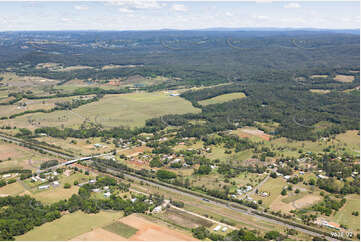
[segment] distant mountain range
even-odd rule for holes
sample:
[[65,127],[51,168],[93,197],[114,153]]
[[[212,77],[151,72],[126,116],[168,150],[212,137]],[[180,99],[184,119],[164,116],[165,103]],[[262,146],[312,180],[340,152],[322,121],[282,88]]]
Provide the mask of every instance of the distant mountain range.
[[[330,29],[310,28],[284,28],[266,27],[262,27],[256,28],[258,27],[251,28],[253,27],[247,28],[234,28],[218,27],[220,28],[216,28],[196,29],[190,31],[273,31],[277,32],[284,31],[320,31],[324,32],[341,33],[355,34],[360,35],[360,29]],[[178,29],[162,29],[159,31],[178,31],[176,30]],[[186,30],[178,30],[179,31],[188,31]]]

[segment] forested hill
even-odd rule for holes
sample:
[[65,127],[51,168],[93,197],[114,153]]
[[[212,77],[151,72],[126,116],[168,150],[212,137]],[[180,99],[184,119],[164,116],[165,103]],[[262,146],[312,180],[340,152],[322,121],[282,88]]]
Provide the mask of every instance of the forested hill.
[[[117,32],[109,31],[105,32],[97,31],[90,32],[84,31],[58,32],[0,32],[0,69],[11,67],[19,74],[34,75],[64,79],[75,77],[83,79],[90,78],[95,75],[99,78],[104,79],[134,74],[141,74],[145,75],[158,74],[177,77],[195,84],[209,84],[237,80],[244,80],[256,78],[263,73],[267,75],[273,72],[284,71],[317,70],[321,72],[328,71],[334,68],[359,68],[359,47],[360,39],[359,35],[319,31],[201,31],[129,31]],[[100,69],[84,70],[78,70],[64,73],[54,72],[50,70],[33,68],[38,64],[48,62],[59,63],[65,66],[84,65],[99,67],[109,64],[124,65],[124,68],[105,70]],[[130,68],[126,65],[135,65]]]

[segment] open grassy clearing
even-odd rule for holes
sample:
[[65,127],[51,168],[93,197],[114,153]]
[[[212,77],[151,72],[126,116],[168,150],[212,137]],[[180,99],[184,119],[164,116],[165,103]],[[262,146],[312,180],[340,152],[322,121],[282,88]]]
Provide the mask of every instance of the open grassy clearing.
[[[95,154],[101,152],[107,153],[111,151],[111,150],[115,148],[114,144],[110,142],[101,142],[101,138],[99,137],[89,138],[87,139],[69,138],[64,139],[51,137],[49,136],[41,136],[43,137],[36,138],[36,140],[46,142],[46,143],[56,145],[62,147],[64,150],[72,152],[75,154],[84,155]],[[94,144],[99,144],[102,146],[100,147],[95,147]]]
[[139,230],[137,229],[125,224],[118,221],[103,227],[103,229],[119,235],[126,238],[130,238],[133,235]]
[[70,111],[61,110],[63,111],[57,111],[49,113],[40,113],[28,114],[21,116],[15,118],[10,120],[1,120],[0,123],[2,125],[6,125],[15,126],[19,128],[27,128],[31,130],[45,126],[65,127],[74,127],[79,126],[79,124],[83,123],[84,119],[83,117],[78,115],[73,111],[69,110]]
[[261,122],[255,121],[254,123],[256,127],[257,127],[262,130],[266,133],[271,133],[275,131],[277,127],[278,128],[280,124],[280,123],[275,122],[271,121],[273,122]]
[[156,216],[159,216],[164,220],[170,221],[175,224],[191,229],[191,228],[195,228],[199,226],[211,227],[213,223],[209,221],[204,219],[172,208],[168,208],[165,212],[158,215]]
[[231,101],[231,100],[245,98],[246,96],[244,93],[240,92],[236,93],[232,93],[220,95],[212,98],[200,101],[199,104],[204,105],[208,105],[221,103]]
[[38,227],[36,227],[32,230],[23,235],[16,237],[16,240],[29,241],[34,241],[55,240],[62,241],[69,240],[79,235],[90,231],[99,227],[102,227],[113,222],[123,216],[123,212],[114,212],[102,211],[96,214],[86,214],[82,212],[78,211],[73,213],[65,215],[59,219],[49,223],[44,224]]
[[[9,116],[14,114],[21,113],[27,111],[36,110],[40,109],[49,110],[55,107],[55,103],[67,102],[71,102],[73,99],[77,99],[79,97],[65,97],[61,98],[39,99],[29,100],[31,99],[23,99],[17,103],[10,105],[3,106],[0,110],[0,116]],[[90,94],[88,97],[92,97]]]
[[0,196],[14,196],[19,195],[26,191],[24,187],[25,186],[22,186],[20,182],[14,182],[16,183],[9,184],[0,188]]
[[47,69],[53,71],[69,71],[80,70],[89,69],[93,69],[93,67],[89,66],[80,65],[72,66],[65,67],[58,63],[38,63],[35,68],[38,69]]
[[237,135],[241,138],[248,138],[255,142],[264,140],[269,141],[271,137],[272,136],[268,134],[263,131],[258,129],[254,127],[245,127],[232,131],[232,134],[236,134]]
[[252,150],[246,150],[238,152],[235,152],[234,149],[230,150],[228,150],[232,152],[230,154],[226,154],[225,151],[229,149],[225,149],[222,145],[214,145],[210,146],[211,149],[211,153],[205,153],[206,158],[213,159],[219,159],[220,161],[227,162],[233,161],[238,164],[240,164],[244,161],[252,157]]
[[46,154],[41,154],[38,152],[28,148],[24,147],[11,143],[6,143],[0,140],[0,160],[3,160],[0,164],[0,171],[5,171],[10,169],[19,168],[35,170],[39,167],[41,163],[54,158]]
[[312,75],[310,76],[312,79],[319,78],[326,78],[329,76],[327,75]]
[[282,155],[286,156],[298,158],[299,154],[298,152],[300,149],[304,151],[316,153],[323,152],[324,149],[330,146],[332,150],[346,150],[341,152],[347,152],[354,155],[359,155],[360,140],[360,136],[358,135],[358,131],[354,130],[352,131],[348,131],[344,133],[336,135],[334,139],[319,140],[314,142],[310,141],[301,141],[289,140],[286,138],[281,138],[273,139],[268,142],[264,140],[264,145],[271,148],[276,151],[278,157]]
[[348,131],[344,132],[346,133],[337,134],[335,140],[340,142],[341,143],[342,143],[347,147],[353,151],[359,154],[360,148],[360,138],[359,131],[357,130],[352,130]]
[[[74,181],[76,181],[76,180],[80,183],[88,181],[89,179],[93,179],[95,177],[85,175],[85,174],[80,173],[76,173],[69,176],[62,175],[60,179],[59,180],[60,185],[56,187],[50,186],[50,188],[46,190],[43,190],[39,191],[37,186],[33,186],[33,188],[29,191],[31,192],[31,196],[35,198],[36,199],[48,204],[56,202],[63,199],[67,199],[71,197],[73,194],[77,194],[79,189],[79,186],[77,186],[73,185]],[[65,189],[64,186],[65,183],[68,183],[72,186],[68,189]]]
[[272,203],[273,201],[277,199],[281,192],[283,188],[283,187],[287,186],[287,185],[286,181],[282,178],[279,177],[274,179],[272,178],[269,179],[260,187],[257,189],[261,192],[266,192],[270,195],[267,197],[263,197],[256,195],[252,195],[253,198],[257,200],[261,199],[262,200],[265,207],[269,207]]
[[119,220],[119,221],[138,230],[132,237],[128,238],[133,241],[176,241],[180,240],[182,241],[197,240],[190,235],[189,232],[181,231],[169,228],[169,224],[167,224],[159,220],[155,220],[154,217],[147,216],[143,214],[132,214]]
[[44,77],[30,76],[17,76],[16,74],[9,72],[2,72],[4,73],[0,73],[0,77],[4,78],[3,79],[2,82],[7,83],[9,87],[26,87],[46,85],[53,85],[59,82],[58,80],[43,78]]
[[[199,112],[200,110],[193,107],[191,103],[179,97],[173,97],[163,93],[158,92],[154,93],[136,93],[112,95],[107,95],[98,102],[85,105],[70,111],[58,111],[47,114],[38,113],[25,115],[12,120],[12,123],[20,127],[36,128],[42,126],[72,127],[80,125],[86,119],[103,125],[107,127],[121,126],[136,127],[143,126],[146,120],[152,118],[161,116],[167,114],[178,114]],[[29,120],[33,120],[31,123]]]
[[288,203],[286,204],[291,203],[297,200],[303,198],[306,194],[307,196],[307,192],[302,192],[297,194],[291,193],[293,194],[288,194],[288,196],[287,197],[282,199],[282,202],[286,203]]
[[352,75],[336,75],[334,79],[335,80],[341,82],[347,83],[354,82],[352,81],[356,78]]
[[357,211],[360,213],[360,195],[352,194],[354,195],[350,195],[346,196],[346,204],[333,216],[333,220],[338,223],[347,225],[352,231],[359,232],[360,230],[360,216],[361,215],[357,216],[352,215],[352,212]]
[[314,93],[325,94],[330,93],[330,90],[320,89],[310,89],[310,91]]

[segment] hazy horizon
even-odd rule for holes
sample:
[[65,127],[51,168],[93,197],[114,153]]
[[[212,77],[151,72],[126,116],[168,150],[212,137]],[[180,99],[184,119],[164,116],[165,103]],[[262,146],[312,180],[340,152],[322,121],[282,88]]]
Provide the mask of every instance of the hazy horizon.
[[108,1],[102,2],[98,1],[88,2],[84,1],[66,2],[47,2],[43,1],[35,2],[20,1],[14,2],[0,2],[0,31],[47,31],[51,30],[68,31],[78,30],[119,31],[140,31],[169,29],[176,30],[196,30],[214,28],[289,28],[342,29],[359,29],[360,15],[360,2],[305,2],[301,1],[295,2],[224,2],[156,1],[150,0],[146,1],[130,0],[128,1]]

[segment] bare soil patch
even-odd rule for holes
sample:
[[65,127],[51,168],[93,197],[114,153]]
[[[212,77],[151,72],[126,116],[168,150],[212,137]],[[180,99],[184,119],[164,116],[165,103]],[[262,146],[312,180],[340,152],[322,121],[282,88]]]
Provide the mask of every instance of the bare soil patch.
[[294,207],[297,208],[303,208],[311,205],[318,201],[322,200],[322,197],[315,195],[310,194],[305,196],[304,197],[293,202]]
[[154,223],[147,220],[136,214],[132,214],[132,215],[119,219],[123,223],[138,229],[137,233],[129,238],[129,240],[136,241],[196,241],[196,239],[190,236],[174,230],[165,227]]
[[98,228],[96,229],[91,231],[80,235],[72,239],[72,241],[126,241],[129,240],[116,234],[103,229],[104,228]]
[[169,220],[178,225],[189,228],[195,228],[199,226],[212,227],[213,223],[209,221],[202,218],[191,215],[175,209],[170,208],[169,210],[168,208],[164,214],[166,220]]
[[330,92],[330,90],[316,89],[310,89],[311,92],[316,93],[322,94],[326,94]]
[[352,82],[355,78],[354,76],[350,75],[336,75],[334,79],[335,80],[341,82],[348,83]]
[[270,208],[275,211],[281,211],[284,213],[288,213],[292,210],[298,209],[310,206],[316,202],[322,199],[322,197],[316,195],[308,194],[310,195],[305,195],[305,196],[297,200],[287,204],[288,203],[285,203],[281,200],[285,197],[281,195],[280,195],[271,203]]
[[144,152],[148,151],[152,151],[150,150],[152,149],[146,146],[139,146],[137,147],[136,147],[122,151],[121,153],[127,156],[128,156],[132,157]]
[[[244,137],[247,137],[247,135],[260,137],[261,138],[265,140],[269,141],[271,137],[271,135],[265,133],[264,131],[256,129],[248,128],[246,127],[241,129],[241,132],[245,134]],[[242,137],[242,134],[238,135],[241,137]]]
[[327,75],[312,75],[311,77],[312,79],[317,78],[326,78],[329,76]]

